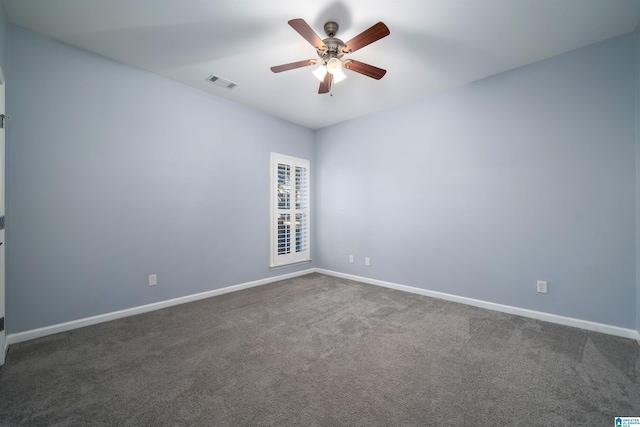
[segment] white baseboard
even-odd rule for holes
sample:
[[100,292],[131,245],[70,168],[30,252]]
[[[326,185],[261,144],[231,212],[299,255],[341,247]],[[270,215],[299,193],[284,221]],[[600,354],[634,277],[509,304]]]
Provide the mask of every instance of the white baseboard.
[[70,330],[131,316],[165,308],[228,293],[263,285],[287,279],[305,275],[315,272],[314,267],[306,270],[276,276],[254,281],[181,297],[108,313],[62,323],[8,335],[6,337],[5,347],[14,344]]
[[159,302],[108,313],[49,326],[7,335],[4,349],[0,349],[5,356],[9,345],[79,328],[169,307],[263,285],[316,272],[323,274],[374,285],[451,301],[487,309],[579,328],[637,340],[640,345],[640,333],[634,330],[541,312],[510,306],[434,291],[358,276],[317,268],[309,269],[222,288]]
[[317,268],[315,268],[315,272],[374,285],[403,291],[459,303],[535,319],[549,322],[607,334],[637,340],[640,344],[640,333],[635,330],[557,315],[505,305],[434,291],[358,276]]

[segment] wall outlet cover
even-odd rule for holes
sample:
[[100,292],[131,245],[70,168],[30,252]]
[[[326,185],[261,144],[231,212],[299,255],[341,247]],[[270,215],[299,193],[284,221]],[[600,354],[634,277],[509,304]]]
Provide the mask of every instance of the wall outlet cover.
[[548,286],[546,281],[537,281],[537,292],[540,293],[548,293]]

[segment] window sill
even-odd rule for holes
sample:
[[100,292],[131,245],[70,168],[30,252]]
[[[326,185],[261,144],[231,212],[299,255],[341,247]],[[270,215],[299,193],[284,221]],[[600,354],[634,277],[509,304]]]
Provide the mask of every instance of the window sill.
[[270,270],[278,270],[282,269],[310,263],[313,259],[307,259],[309,260],[305,260],[292,263],[288,264],[274,266],[272,265],[270,266]]

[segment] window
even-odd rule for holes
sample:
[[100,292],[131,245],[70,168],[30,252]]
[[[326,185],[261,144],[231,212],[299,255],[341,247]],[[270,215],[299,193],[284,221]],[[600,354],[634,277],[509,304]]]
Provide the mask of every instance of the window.
[[302,262],[310,261],[309,174],[309,161],[279,154],[271,153],[271,267],[277,267]]

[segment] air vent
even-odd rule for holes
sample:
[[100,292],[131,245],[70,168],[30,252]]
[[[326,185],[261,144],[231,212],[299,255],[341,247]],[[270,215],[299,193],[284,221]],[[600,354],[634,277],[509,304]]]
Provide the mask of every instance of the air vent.
[[230,81],[219,76],[213,75],[211,75],[206,79],[210,82],[216,85],[230,90],[233,89],[238,86],[238,84]]

